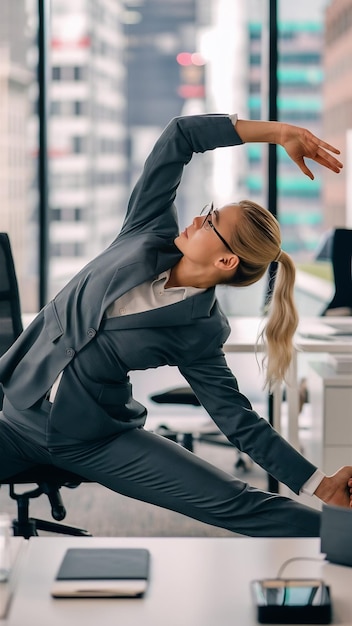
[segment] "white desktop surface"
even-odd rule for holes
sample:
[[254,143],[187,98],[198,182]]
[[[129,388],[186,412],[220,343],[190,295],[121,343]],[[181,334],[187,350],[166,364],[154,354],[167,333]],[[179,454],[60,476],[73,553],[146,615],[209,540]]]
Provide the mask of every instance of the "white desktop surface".
[[10,559],[11,567],[9,580],[0,583],[0,625],[7,625],[7,617],[15,591],[18,580],[18,576],[22,559],[27,547],[27,542],[21,537],[11,537],[10,542]]
[[[23,561],[16,594],[12,602],[7,626],[96,626],[100,624],[107,626],[252,626],[257,623],[250,593],[250,581],[256,578],[276,576],[279,568],[285,560],[294,557],[312,557],[319,560],[293,561],[284,572],[285,577],[321,577],[330,586],[334,609],[334,624],[351,626],[352,604],[351,596],[352,582],[352,568],[334,565],[326,562],[320,552],[320,539],[196,538],[115,538],[37,537],[30,539]],[[151,563],[149,588],[144,598],[136,599],[53,599],[50,595],[50,587],[66,549],[70,547],[144,547],[150,549]]]
[[[298,349],[309,352],[333,352],[338,351],[345,352],[352,352],[352,336],[351,332],[352,324],[352,317],[348,316],[344,317],[301,317],[299,323],[295,338],[295,342]],[[225,345],[225,349],[230,352],[235,351],[242,352],[255,350],[257,334],[261,331],[266,320],[266,317],[241,317],[231,316],[228,318],[231,329],[231,333]],[[335,325],[347,327],[349,337],[341,336],[337,335],[334,339],[332,333],[326,332],[326,337],[316,338],[312,336],[324,327],[330,327]]]
[[[286,392],[288,408],[288,429],[287,438],[293,446],[299,449],[298,426],[299,402],[297,364],[297,359],[300,352],[320,354],[345,353],[352,354],[352,334],[345,336],[337,336],[333,337],[332,330],[330,336],[327,332],[326,337],[313,338],[314,331],[318,333],[324,327],[329,328],[335,324],[341,326],[345,325],[350,332],[352,325],[352,317],[328,317],[301,317],[295,338],[295,352],[287,376]],[[229,317],[231,333],[224,347],[225,352],[250,353],[259,350],[258,361],[261,362],[260,346],[257,342],[258,333],[262,330],[265,323],[265,318],[255,317]],[[281,429],[280,421],[281,413],[281,398],[282,394],[279,388],[274,393],[274,408],[273,425],[279,432]]]

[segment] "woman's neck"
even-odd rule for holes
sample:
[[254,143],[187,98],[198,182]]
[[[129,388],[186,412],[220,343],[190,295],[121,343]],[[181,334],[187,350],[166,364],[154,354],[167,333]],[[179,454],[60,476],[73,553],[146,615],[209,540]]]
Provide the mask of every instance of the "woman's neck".
[[215,285],[217,280],[210,280],[209,276],[205,276],[205,271],[189,271],[182,262],[185,259],[181,259],[175,266],[171,268],[169,279],[164,288],[183,287],[191,287],[203,289],[206,289]]

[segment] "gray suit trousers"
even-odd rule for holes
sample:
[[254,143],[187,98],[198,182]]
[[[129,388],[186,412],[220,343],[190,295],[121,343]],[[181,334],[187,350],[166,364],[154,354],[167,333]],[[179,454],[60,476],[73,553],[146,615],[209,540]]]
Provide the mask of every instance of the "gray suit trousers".
[[320,513],[290,499],[256,489],[211,465],[175,443],[141,428],[89,442],[70,438],[50,428],[50,403],[44,400],[38,407],[19,412],[5,400],[4,409],[0,416],[0,480],[37,464],[52,464],[78,474],[91,481],[99,483],[116,492],[175,511],[209,524],[249,536],[318,536],[320,527]]

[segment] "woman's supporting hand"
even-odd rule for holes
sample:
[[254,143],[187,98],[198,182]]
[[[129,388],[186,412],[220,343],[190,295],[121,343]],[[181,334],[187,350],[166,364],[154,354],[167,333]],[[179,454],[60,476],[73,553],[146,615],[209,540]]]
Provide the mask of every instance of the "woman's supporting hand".
[[314,493],[319,498],[326,504],[352,508],[352,466],[345,466],[341,468],[333,475],[324,477]]

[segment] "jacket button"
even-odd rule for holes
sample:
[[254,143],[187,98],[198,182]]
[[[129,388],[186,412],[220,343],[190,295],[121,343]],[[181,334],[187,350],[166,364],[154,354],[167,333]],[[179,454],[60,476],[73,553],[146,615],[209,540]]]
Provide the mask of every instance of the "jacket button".
[[87,332],[87,336],[91,338],[95,337],[96,333],[96,330],[93,328],[89,328]]
[[75,350],[73,348],[70,348],[66,349],[66,355],[71,358],[72,357],[75,355]]

